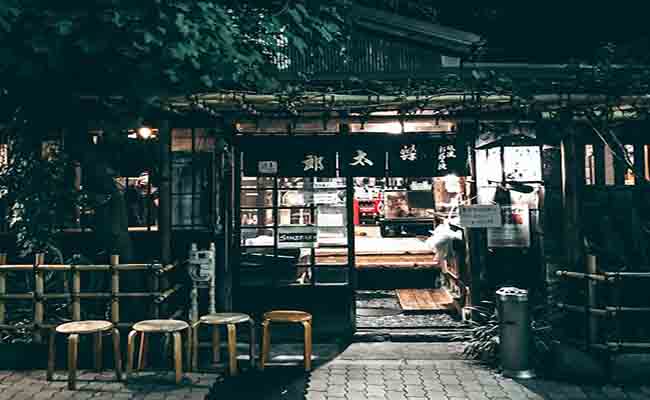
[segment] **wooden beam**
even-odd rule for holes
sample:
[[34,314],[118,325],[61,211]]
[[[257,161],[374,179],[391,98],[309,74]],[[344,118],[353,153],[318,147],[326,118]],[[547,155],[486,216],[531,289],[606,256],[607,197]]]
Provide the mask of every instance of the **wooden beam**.
[[578,133],[576,127],[572,123],[566,122],[566,131],[561,142],[562,180],[562,200],[564,216],[563,220],[564,226],[564,243],[567,268],[574,271],[582,271],[584,268],[583,261],[584,246],[580,218],[581,194],[584,183],[584,146],[580,144],[577,137]]

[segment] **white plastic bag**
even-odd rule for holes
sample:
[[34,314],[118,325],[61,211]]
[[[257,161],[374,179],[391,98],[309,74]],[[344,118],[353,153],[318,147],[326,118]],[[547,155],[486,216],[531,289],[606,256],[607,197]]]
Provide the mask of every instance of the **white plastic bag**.
[[437,226],[432,233],[432,236],[427,239],[426,242],[429,247],[435,251],[439,259],[450,260],[454,255],[453,244],[454,240],[462,240],[462,232],[452,230],[449,224],[445,222]]

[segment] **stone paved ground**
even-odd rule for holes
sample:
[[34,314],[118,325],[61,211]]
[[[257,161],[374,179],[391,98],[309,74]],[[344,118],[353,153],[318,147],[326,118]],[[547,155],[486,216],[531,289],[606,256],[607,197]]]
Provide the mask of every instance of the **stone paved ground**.
[[44,371],[24,372],[0,372],[0,400],[80,399],[205,399],[260,400],[531,400],[650,399],[650,383],[640,386],[594,385],[576,385],[539,379],[518,381],[503,377],[476,364],[463,360],[459,355],[460,345],[439,343],[357,343],[343,350],[337,355],[332,346],[317,346],[315,368],[311,373],[303,373],[299,367],[300,346],[278,346],[279,351],[272,355],[272,365],[263,372],[246,370],[239,378],[219,381],[216,374],[186,374],[186,379],[180,387],[170,384],[171,375],[162,376],[146,372],[125,384],[113,382],[112,374],[84,373],[80,375],[79,391],[67,391],[64,373],[57,373],[55,382],[46,383]]
[[77,390],[71,391],[67,389],[67,375],[63,372],[56,372],[53,382],[47,382],[45,378],[45,371],[0,371],[0,400],[40,400],[87,399],[100,400],[157,399],[201,400],[205,399],[216,379],[216,374],[200,373],[192,373],[186,374],[181,384],[177,386],[173,384],[174,378],[172,374],[150,372],[145,372],[126,383],[116,382],[114,374],[110,371],[99,373],[82,372],[78,375]]

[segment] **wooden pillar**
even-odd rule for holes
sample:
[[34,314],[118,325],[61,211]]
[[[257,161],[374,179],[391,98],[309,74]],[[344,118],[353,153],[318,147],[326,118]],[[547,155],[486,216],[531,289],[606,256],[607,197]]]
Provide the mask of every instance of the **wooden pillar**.
[[161,244],[161,261],[163,265],[172,263],[171,244],[171,153],[171,130],[168,121],[163,121],[159,127],[160,161],[160,186],[159,190],[160,194],[159,203],[159,229]]
[[[218,258],[216,276],[216,292],[217,307],[223,311],[233,311],[234,284],[238,281],[238,273],[240,233],[240,216],[239,212],[240,204],[240,152],[233,146],[229,146],[229,155],[225,152],[221,152],[218,159],[221,165],[221,186],[222,200],[221,207],[223,228],[223,240],[222,257]],[[232,137],[236,132],[236,127],[233,121],[225,121],[224,126],[231,131],[226,134]]]
[[635,185],[646,184],[645,173],[645,153],[644,144],[638,142],[634,144],[634,160]]
[[562,182],[562,196],[564,232],[564,243],[567,269],[571,271],[581,271],[585,270],[583,262],[584,244],[581,226],[580,212],[581,202],[581,194],[584,183],[584,147],[578,140],[576,127],[567,121],[565,133],[561,142]]
[[[352,177],[345,177],[346,184],[345,188],[346,192],[346,222],[347,252],[349,295],[348,303],[349,307],[348,317],[349,333],[351,338],[356,331],[357,327],[356,320],[357,313],[356,300],[356,290],[358,287],[358,271],[356,267],[355,234],[354,209],[354,183]],[[339,131],[340,135],[348,135],[350,132],[347,113],[341,113],[342,120],[339,126]],[[386,160],[383,160],[385,165]]]
[[[159,130],[160,162],[159,212],[159,220],[158,225],[161,250],[161,265],[167,265],[172,263],[172,247],[171,210],[172,205],[171,186],[171,130],[169,121],[165,120],[160,123]],[[158,281],[158,290],[163,291],[170,287],[167,279],[163,274]],[[162,314],[166,314],[166,307],[164,303],[159,308]]]
[[[470,304],[464,305],[474,307],[479,305],[482,299],[482,271],[486,265],[486,254],[487,246],[486,229],[465,229],[465,260],[466,274],[469,278],[468,286],[470,291],[468,298]],[[477,176],[476,153],[473,140],[469,139],[467,151],[471,178],[468,197],[472,204],[477,204],[478,189],[477,180]],[[467,135],[466,138],[471,138],[471,135]]]
[[[5,299],[1,297],[2,296],[6,295],[6,275],[4,272],[0,272],[0,320],[0,324],[5,324],[6,312]],[[7,253],[0,253],[0,265],[7,265]]]
[[606,149],[604,144],[599,141],[594,144],[594,179],[595,185],[602,186],[606,184],[606,174],[605,153]]

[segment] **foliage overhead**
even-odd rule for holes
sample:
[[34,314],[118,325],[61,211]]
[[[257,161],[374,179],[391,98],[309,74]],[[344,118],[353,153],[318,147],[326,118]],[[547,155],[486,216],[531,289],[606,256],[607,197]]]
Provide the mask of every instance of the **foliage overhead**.
[[343,21],[337,9],[326,2],[285,2],[222,0],[145,0],[136,2],[123,0],[101,0],[92,2],[72,1],[57,2],[38,0],[3,0],[0,10],[0,25],[2,36],[0,50],[0,74],[13,78],[2,83],[2,87],[11,91],[43,92],[56,91],[97,95],[108,94],[151,96],[162,94],[161,89],[178,94],[235,85],[254,88],[272,86],[274,69],[279,55],[291,46],[303,52],[337,40]]

